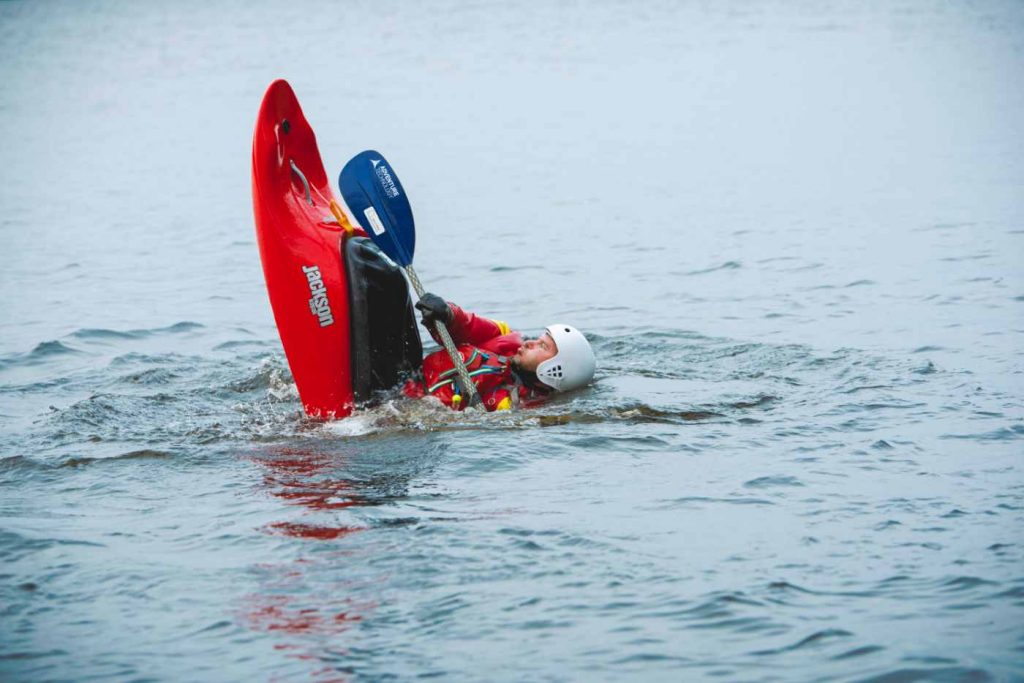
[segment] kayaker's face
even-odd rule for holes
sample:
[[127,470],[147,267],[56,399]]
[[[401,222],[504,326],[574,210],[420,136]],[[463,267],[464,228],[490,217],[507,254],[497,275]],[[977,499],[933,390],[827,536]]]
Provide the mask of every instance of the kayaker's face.
[[512,360],[519,368],[534,373],[540,363],[554,357],[557,353],[557,346],[549,334],[545,332],[541,337],[525,341],[516,353],[512,356]]

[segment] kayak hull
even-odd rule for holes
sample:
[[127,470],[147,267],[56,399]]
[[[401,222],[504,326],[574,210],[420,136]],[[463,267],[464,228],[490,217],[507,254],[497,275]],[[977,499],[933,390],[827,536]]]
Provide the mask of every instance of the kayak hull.
[[313,418],[331,419],[349,416],[354,406],[351,366],[349,291],[344,260],[339,255],[350,234],[363,235],[361,229],[349,234],[333,217],[329,203],[334,200],[313,132],[288,82],[278,79],[267,89],[258,114],[253,138],[252,187],[256,233],[268,294],[284,350],[305,412]]

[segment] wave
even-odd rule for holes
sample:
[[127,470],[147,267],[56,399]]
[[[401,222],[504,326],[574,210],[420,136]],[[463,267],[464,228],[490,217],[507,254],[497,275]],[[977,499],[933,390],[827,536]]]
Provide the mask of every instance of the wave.
[[60,463],[59,467],[77,468],[89,465],[103,463],[109,463],[126,460],[138,460],[167,459],[175,457],[171,452],[151,449],[141,449],[107,457],[72,457]]
[[653,509],[663,510],[684,507],[702,508],[720,504],[746,506],[773,506],[777,504],[771,500],[743,496],[721,497],[695,496],[686,496],[674,499],[659,501]]
[[1017,423],[1007,427],[1003,427],[989,432],[970,434],[944,434],[938,437],[944,439],[986,441],[1007,441],[1019,439],[1024,437],[1024,424]]
[[701,269],[683,272],[671,273],[674,275],[692,276],[706,274],[724,270],[734,270],[742,268],[742,263],[738,261],[727,261],[719,265]]
[[755,478],[744,483],[743,486],[747,488],[761,488],[784,487],[801,487],[805,486],[797,477],[781,475],[779,476],[766,476]]
[[820,645],[824,641],[830,641],[839,638],[847,638],[853,636],[852,633],[843,629],[825,629],[813,633],[790,645],[777,648],[755,651],[750,654],[757,656],[774,655],[809,648],[807,647]]
[[76,339],[87,340],[104,340],[108,339],[129,340],[140,339],[152,336],[166,334],[178,334],[202,329],[206,326],[199,323],[188,321],[182,321],[169,326],[145,329],[121,330],[116,330],[104,328],[83,328],[69,334],[68,336]]
[[51,360],[69,356],[85,355],[86,352],[57,340],[52,340],[39,343],[30,351],[26,353],[18,353],[10,354],[0,358],[0,370],[21,366],[32,366],[41,364]]

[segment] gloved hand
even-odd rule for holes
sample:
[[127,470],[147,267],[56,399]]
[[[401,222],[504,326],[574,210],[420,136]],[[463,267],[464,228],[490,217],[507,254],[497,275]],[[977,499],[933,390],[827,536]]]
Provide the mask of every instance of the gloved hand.
[[422,323],[431,330],[436,322],[441,322],[448,326],[451,323],[453,316],[452,312],[446,301],[442,298],[432,293],[425,293],[414,306],[422,312]]

